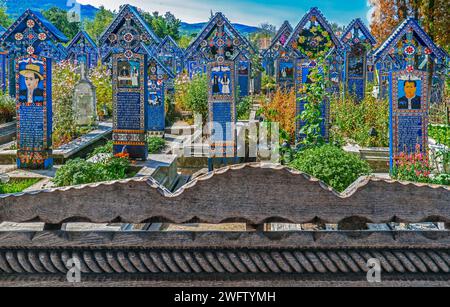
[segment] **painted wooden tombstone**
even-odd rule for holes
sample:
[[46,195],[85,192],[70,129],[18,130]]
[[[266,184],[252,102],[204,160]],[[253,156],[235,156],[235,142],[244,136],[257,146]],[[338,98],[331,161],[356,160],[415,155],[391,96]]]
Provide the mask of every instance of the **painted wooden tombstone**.
[[69,44],[66,49],[67,53],[67,59],[73,62],[82,63],[82,62],[87,63],[88,69],[95,68],[98,63],[99,52],[96,44],[86,31],[80,31],[72,40]]
[[174,80],[175,76],[171,70],[166,65],[160,61],[153,51],[145,47],[148,57],[148,62],[147,66],[148,74],[148,102],[146,105],[146,127],[148,134],[155,135],[163,135],[165,130],[165,94],[170,84],[174,83],[170,80]]
[[5,93],[6,92],[7,80],[7,62],[8,54],[6,51],[0,50],[0,89],[2,93]]
[[52,59],[56,59],[59,55],[58,46],[59,42],[68,42],[67,38],[55,27],[38,12],[27,10],[0,38],[2,45],[9,50],[10,56],[14,63],[10,72],[15,74],[14,78],[10,78],[10,84],[14,89],[11,94],[15,93],[16,99],[17,125],[17,168],[38,169],[47,169],[53,166],[52,149]]
[[410,18],[403,22],[377,51],[375,55],[379,60],[389,56],[396,61],[396,67],[390,71],[389,83],[390,87],[390,158],[391,170],[395,167],[397,157],[402,154],[410,154],[419,152],[426,156],[428,151],[428,119],[430,99],[430,92],[428,66],[433,60],[438,63],[445,59],[445,55],[440,48],[435,45],[430,38],[414,19]]
[[148,99],[148,84],[147,65],[148,54],[145,46],[152,41],[152,33],[135,8],[129,5],[125,5],[116,18],[105,32],[100,41],[102,45],[107,45],[110,49],[113,71],[113,130],[114,154],[127,153],[132,159],[147,160],[148,146],[146,140],[146,107]]
[[89,126],[97,124],[96,97],[95,87],[92,83],[88,78],[87,73],[87,66],[86,62],[81,62],[81,79],[75,87],[74,94],[74,111],[76,124],[79,126]]
[[[4,50],[0,48],[0,89],[3,93],[6,91],[7,81],[7,59],[8,55],[7,51]],[[0,36],[4,34],[6,31],[6,29],[0,25]]]
[[218,61],[208,64],[208,74],[209,90],[208,95],[209,117],[210,151],[210,158],[230,158],[236,156],[236,131],[235,127],[236,123],[235,81],[234,80],[235,72],[234,70],[235,66],[233,61]]
[[[343,34],[341,40],[344,46],[345,54],[345,90],[351,95],[355,96],[358,101],[364,100],[365,95],[366,83],[368,79],[368,55],[372,50],[377,41],[375,39],[371,34],[369,30],[359,18],[352,21]],[[372,79],[373,77],[373,65],[372,68]]]
[[167,36],[159,45],[156,50],[157,58],[175,75],[181,74],[184,68],[183,60],[184,52],[173,39],[171,36]]
[[275,76],[275,65],[278,58],[280,57],[284,47],[289,37],[293,31],[293,29],[289,22],[285,21],[276,34],[272,40],[269,48],[262,53],[263,61],[263,66],[266,72],[270,76]]
[[[298,117],[305,108],[306,100],[305,95],[307,91],[308,84],[312,82],[308,77],[310,70],[318,64],[317,61],[320,58],[324,60],[324,64],[328,66],[329,72],[326,78],[329,82],[330,86],[327,90],[331,93],[339,93],[339,89],[342,71],[341,72],[342,56],[340,52],[342,48],[341,43],[332,30],[330,25],[320,11],[316,8],[312,8],[302,19],[297,26],[286,43],[285,49],[290,50],[290,56],[288,57],[293,63],[294,82],[296,95],[297,99],[296,104],[296,117]],[[329,100],[324,100],[322,106],[322,116],[323,120],[321,132],[323,137],[328,140],[329,112]],[[302,136],[300,133],[302,122],[297,120],[296,131],[296,137],[299,141]]]
[[[305,106],[307,102],[306,95],[308,89],[308,85],[314,82],[311,78],[310,74],[312,69],[316,68],[317,64],[314,60],[300,59],[296,61],[295,77],[296,79],[295,85],[296,84],[295,90],[297,99],[296,104],[296,114],[300,115],[305,109]],[[329,111],[330,113],[329,101],[324,101],[321,106],[321,112],[323,117],[322,122],[320,127],[320,131],[325,140],[329,140],[329,125],[328,125],[330,116]],[[300,141],[303,136],[301,132],[304,122],[300,120],[299,116],[296,116],[296,135],[297,141]]]
[[[251,56],[257,54],[248,40],[239,33],[220,11],[215,15],[186,50],[185,55],[185,60],[187,64],[188,72],[191,77],[197,73],[206,71],[207,64],[216,61],[230,61],[239,62],[236,67],[243,67],[239,76],[242,81],[241,86],[241,96],[248,96],[249,82],[251,75]],[[247,72],[246,77],[242,72]]]

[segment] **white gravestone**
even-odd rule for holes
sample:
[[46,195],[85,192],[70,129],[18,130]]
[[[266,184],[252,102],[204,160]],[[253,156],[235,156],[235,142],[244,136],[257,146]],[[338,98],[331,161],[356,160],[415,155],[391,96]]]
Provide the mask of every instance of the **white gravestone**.
[[81,63],[81,79],[75,87],[74,98],[74,110],[76,123],[78,126],[82,126],[97,125],[96,99],[96,93],[94,85],[90,82],[86,75],[86,70],[85,63]]

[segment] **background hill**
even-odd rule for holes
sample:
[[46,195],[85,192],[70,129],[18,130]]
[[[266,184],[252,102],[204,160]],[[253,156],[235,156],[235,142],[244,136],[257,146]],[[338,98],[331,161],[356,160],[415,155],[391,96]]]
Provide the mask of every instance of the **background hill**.
[[[6,0],[7,13],[14,19],[18,18],[27,8],[40,11],[49,9],[52,7],[57,7],[66,10],[72,9],[66,5],[68,1],[66,0]],[[192,36],[196,34],[202,30],[206,23],[197,23],[191,24],[182,22],[180,29],[181,34]],[[91,5],[81,5],[81,14],[83,19],[93,19],[98,10],[99,9]],[[256,27],[239,24],[233,24],[240,33],[246,36],[259,31],[260,29]]]

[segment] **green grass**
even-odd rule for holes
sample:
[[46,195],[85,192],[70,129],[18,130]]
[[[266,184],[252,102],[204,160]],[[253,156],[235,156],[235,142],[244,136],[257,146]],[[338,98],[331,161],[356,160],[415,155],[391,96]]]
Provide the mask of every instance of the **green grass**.
[[0,183],[0,194],[4,194],[17,193],[21,192],[39,182],[41,179],[34,178],[32,179],[12,179],[7,183]]

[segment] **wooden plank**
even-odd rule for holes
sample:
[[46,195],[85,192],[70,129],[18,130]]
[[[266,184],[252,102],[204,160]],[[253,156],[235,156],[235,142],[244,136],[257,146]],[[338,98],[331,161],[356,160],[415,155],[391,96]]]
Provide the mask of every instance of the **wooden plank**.
[[329,223],[338,223],[350,217],[360,217],[371,223],[384,223],[394,220],[408,222],[420,222],[428,219],[450,222],[450,189],[446,187],[384,181],[376,179],[362,178],[344,193],[339,194],[320,182],[303,174],[283,168],[253,164],[228,167],[201,177],[186,185],[173,195],[150,178],[51,190],[30,194],[24,194],[0,198],[0,222],[6,221],[13,222],[39,221],[51,224],[60,224],[68,221],[102,223],[120,222],[131,223],[163,222],[177,223],[196,222],[216,224],[223,222],[235,223],[241,222],[257,225],[267,222],[306,223],[318,218]]

